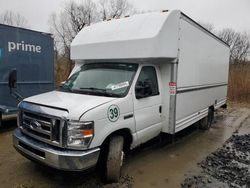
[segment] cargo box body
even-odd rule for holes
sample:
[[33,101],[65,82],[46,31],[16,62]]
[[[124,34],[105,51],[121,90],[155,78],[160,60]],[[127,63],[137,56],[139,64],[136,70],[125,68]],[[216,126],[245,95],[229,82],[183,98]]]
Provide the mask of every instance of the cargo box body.
[[182,15],[180,21],[180,32],[179,55],[177,69],[177,85],[176,108],[176,132],[194,123],[198,119],[200,119],[207,115],[208,111],[208,107],[213,106],[216,108],[226,103],[229,63],[229,47],[224,43],[188,18]]

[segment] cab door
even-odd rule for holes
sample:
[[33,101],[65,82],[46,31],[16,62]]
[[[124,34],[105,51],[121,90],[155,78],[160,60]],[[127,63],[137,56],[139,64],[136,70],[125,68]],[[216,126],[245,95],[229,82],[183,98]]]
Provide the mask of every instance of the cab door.
[[159,73],[158,68],[152,65],[148,65],[142,67],[139,75],[136,82],[134,90],[134,114],[136,125],[136,129],[138,141],[138,145],[139,144],[143,143],[156,136],[161,132],[162,126],[162,117],[161,119],[162,103],[161,94],[159,88],[159,76],[158,78]]

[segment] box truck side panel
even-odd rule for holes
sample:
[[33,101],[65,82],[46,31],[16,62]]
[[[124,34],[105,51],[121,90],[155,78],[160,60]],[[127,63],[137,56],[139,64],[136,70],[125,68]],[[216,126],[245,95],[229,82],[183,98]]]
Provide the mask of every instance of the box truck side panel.
[[223,100],[225,104],[227,90],[229,59],[229,47],[224,43],[194,22],[183,16],[180,21],[180,47],[177,77],[177,88],[176,111],[176,133],[207,115],[209,106],[214,105],[214,106],[223,105]]
[[24,98],[41,93],[55,89],[54,88],[54,71],[53,40],[51,35],[29,30],[0,24],[0,48],[1,52],[0,61],[0,105],[4,108],[11,108],[17,106],[18,101],[11,96],[9,92],[8,83],[8,77],[10,70],[15,69],[17,70],[17,77],[18,82],[17,85],[17,89]]
[[228,79],[229,53],[229,47],[225,44],[217,39],[194,23],[184,18],[180,19],[180,42],[179,46],[180,52],[179,56],[178,77],[178,88],[184,88],[192,86],[198,86],[210,84],[223,83],[227,83]]
[[169,106],[170,98],[169,89],[169,84],[171,76],[171,61],[167,62],[164,63],[160,64],[159,65],[160,74],[162,85],[162,91],[161,89],[162,95],[162,123],[163,127],[162,130],[163,132],[167,132],[171,131],[169,129]]
[[211,88],[192,91],[183,93],[179,93],[177,96],[176,113],[176,132],[177,132],[191,125],[204,117],[207,116],[208,112],[208,107],[211,105],[215,105],[217,108],[216,104],[220,103],[220,106],[224,104],[225,104],[226,100],[227,90],[227,85],[216,88]]

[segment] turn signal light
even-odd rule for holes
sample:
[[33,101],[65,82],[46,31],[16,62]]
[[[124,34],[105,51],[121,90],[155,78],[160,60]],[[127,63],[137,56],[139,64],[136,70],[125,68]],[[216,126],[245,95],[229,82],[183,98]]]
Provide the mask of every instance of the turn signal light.
[[86,139],[86,137],[90,137],[93,136],[93,130],[84,130],[83,129],[82,134]]

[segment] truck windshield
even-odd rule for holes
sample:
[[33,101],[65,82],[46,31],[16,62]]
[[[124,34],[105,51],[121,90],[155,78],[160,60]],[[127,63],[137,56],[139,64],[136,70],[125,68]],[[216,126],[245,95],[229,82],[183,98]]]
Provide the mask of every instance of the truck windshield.
[[138,66],[137,64],[117,63],[93,63],[89,64],[83,64],[79,71],[75,72],[61,87],[60,90],[68,92],[79,93],[93,95],[97,95],[111,97],[124,97],[127,93],[129,89],[132,82],[134,76],[137,70]]

